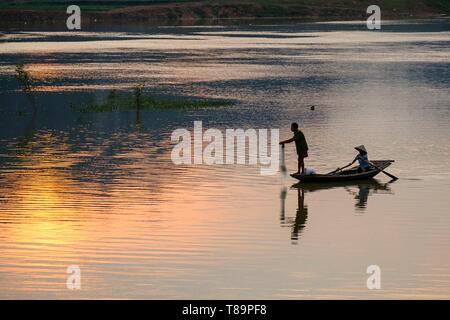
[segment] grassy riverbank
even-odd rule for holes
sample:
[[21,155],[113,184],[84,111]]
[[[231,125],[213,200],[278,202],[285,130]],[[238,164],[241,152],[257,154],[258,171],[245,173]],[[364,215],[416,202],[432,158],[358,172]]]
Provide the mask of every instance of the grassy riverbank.
[[[182,25],[227,23],[227,21],[239,21],[273,19],[280,19],[284,20],[297,19],[318,21],[325,20],[360,20],[366,17],[366,8],[374,2],[370,0],[316,0],[247,0],[242,1],[230,0],[200,1],[196,2],[186,1],[172,1],[168,0],[150,1],[145,0],[139,1],[108,0],[102,1],[67,1],[63,0],[51,1],[43,1],[30,0],[26,1],[3,1],[0,5],[0,20],[3,25],[38,24],[59,24],[67,18],[65,11],[68,5],[76,3],[81,6],[85,23],[103,23],[130,24],[140,23],[156,25]],[[450,2],[445,0],[383,0],[375,2],[382,8],[383,19],[422,18],[427,18],[450,14]]]
[[31,0],[15,1],[9,1],[7,0],[0,3],[0,10],[22,10],[45,11],[65,11],[68,5],[75,4],[80,6],[84,11],[99,12],[134,6],[151,5],[172,3],[177,2],[184,2],[182,1],[161,0],[159,1],[142,1],[136,0],[132,1],[116,0],[93,1],[89,0],[80,0],[76,1],[58,0],[53,1],[49,0],[45,1]]

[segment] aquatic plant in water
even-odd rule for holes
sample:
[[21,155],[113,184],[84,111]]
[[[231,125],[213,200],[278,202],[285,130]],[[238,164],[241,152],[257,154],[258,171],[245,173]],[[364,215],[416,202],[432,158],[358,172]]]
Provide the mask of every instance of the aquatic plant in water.
[[73,111],[85,113],[102,112],[129,111],[136,111],[154,109],[164,110],[177,109],[191,109],[228,106],[233,104],[234,102],[229,100],[215,99],[203,99],[182,97],[168,98],[161,98],[143,94],[144,88],[143,84],[135,87],[132,94],[128,93],[120,93],[115,90],[110,91],[110,92],[105,100],[99,103],[90,103],[79,106],[70,106]]
[[21,89],[23,93],[25,93],[29,100],[32,106],[34,111],[36,110],[36,99],[35,95],[36,85],[34,80],[29,73],[25,69],[25,68],[24,64],[17,64],[15,70],[16,74],[16,78],[21,86]]

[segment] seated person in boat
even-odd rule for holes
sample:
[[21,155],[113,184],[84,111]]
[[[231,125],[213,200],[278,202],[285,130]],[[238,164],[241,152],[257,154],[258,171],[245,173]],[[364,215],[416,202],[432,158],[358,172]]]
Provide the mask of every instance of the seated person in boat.
[[367,151],[364,145],[361,145],[354,148],[359,152],[359,153],[351,163],[339,169],[341,170],[353,165],[357,160],[359,164],[358,171],[358,172],[362,172],[367,171],[371,169],[371,166],[369,162],[368,155]]
[[306,140],[306,139],[303,133],[299,128],[298,124],[294,122],[294,123],[291,124],[291,130],[294,134],[294,136],[290,139],[283,141],[279,142],[284,148],[284,144],[288,143],[295,142],[296,146],[296,149],[298,157],[298,171],[294,174],[303,174],[305,173],[305,169],[304,158],[308,157],[308,146]]

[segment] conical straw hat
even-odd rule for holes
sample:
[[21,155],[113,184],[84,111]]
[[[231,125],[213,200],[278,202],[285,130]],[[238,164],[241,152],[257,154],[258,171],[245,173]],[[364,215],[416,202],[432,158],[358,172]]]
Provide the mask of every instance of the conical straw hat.
[[354,147],[356,150],[365,152],[366,154],[367,152],[367,151],[364,145],[362,145]]

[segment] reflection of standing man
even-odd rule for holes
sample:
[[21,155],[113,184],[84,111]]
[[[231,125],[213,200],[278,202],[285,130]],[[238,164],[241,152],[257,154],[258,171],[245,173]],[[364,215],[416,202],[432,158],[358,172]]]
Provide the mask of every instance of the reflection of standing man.
[[306,223],[308,215],[308,209],[304,202],[304,191],[301,187],[297,189],[298,193],[298,207],[297,209],[296,216],[291,235],[291,240],[298,240],[299,236],[306,225]]
[[285,186],[281,191],[280,195],[281,205],[281,209],[280,220],[281,222],[285,222],[285,202],[287,195],[287,189]]
[[283,188],[280,193],[281,207],[280,221],[282,226],[286,225],[292,228],[291,235],[291,240],[297,241],[300,235],[306,224],[308,213],[308,209],[304,201],[304,191],[301,187],[296,187],[298,194],[298,207],[296,211],[295,220],[291,217],[286,218],[285,213],[285,202],[287,194],[286,188]]

